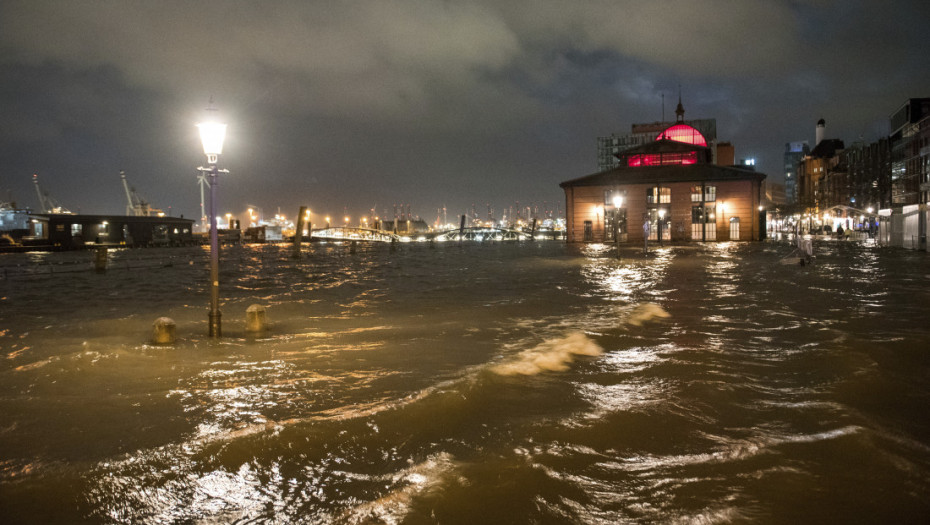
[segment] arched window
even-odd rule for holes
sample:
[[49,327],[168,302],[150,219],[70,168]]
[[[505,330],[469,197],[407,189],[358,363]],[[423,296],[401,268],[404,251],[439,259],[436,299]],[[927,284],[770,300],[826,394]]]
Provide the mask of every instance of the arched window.
[[694,127],[684,124],[677,124],[668,128],[657,137],[657,140],[671,140],[694,145],[707,146],[706,138]]

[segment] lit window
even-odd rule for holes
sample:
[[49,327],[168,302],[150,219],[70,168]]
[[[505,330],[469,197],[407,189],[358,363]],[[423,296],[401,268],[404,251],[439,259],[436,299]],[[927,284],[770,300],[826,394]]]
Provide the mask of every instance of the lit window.
[[627,165],[632,167],[645,166],[683,165],[689,165],[697,163],[697,152],[692,151],[683,153],[647,154],[636,155],[630,156],[627,160]]
[[646,189],[647,204],[666,203],[671,203],[671,190],[667,187],[652,187]]

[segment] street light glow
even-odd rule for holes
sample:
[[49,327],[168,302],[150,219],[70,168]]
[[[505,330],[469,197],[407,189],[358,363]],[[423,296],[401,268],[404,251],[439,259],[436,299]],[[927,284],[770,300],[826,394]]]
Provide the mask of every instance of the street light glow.
[[199,129],[203,148],[210,164],[216,164],[218,155],[222,154],[227,125],[214,122],[204,122],[196,125]]

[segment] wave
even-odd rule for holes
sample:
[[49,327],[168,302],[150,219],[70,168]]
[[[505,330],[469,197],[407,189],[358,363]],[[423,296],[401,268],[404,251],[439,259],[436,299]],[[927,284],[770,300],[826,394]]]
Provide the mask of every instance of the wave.
[[551,371],[566,371],[578,356],[598,356],[603,354],[603,349],[594,341],[582,332],[575,332],[563,337],[544,341],[535,347],[521,352],[502,363],[491,366],[490,371],[496,374],[504,376],[522,375],[529,376]]
[[621,324],[639,327],[645,323],[664,318],[669,318],[670,314],[659,305],[654,303],[645,303],[637,306],[631,311],[629,315]]
[[444,479],[452,473],[456,467],[456,463],[451,454],[441,452],[428,458],[424,461],[402,470],[391,476],[392,489],[386,494],[372,501],[362,503],[348,510],[336,519],[335,523],[356,524],[376,523],[381,524],[396,524],[404,522],[415,497],[422,493],[440,489]]

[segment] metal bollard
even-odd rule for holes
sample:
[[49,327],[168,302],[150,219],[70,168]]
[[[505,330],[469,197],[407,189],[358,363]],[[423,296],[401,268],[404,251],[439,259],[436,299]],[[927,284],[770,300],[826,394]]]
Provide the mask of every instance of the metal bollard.
[[105,273],[107,268],[107,248],[102,246],[96,248],[95,253],[95,269],[97,273]]
[[155,344],[174,344],[176,337],[176,324],[173,319],[166,317],[162,317],[155,320],[153,327],[153,331],[152,342]]
[[265,309],[262,305],[254,304],[247,308],[246,313],[247,313],[246,328],[246,332],[261,332],[267,330],[267,323]]

